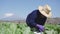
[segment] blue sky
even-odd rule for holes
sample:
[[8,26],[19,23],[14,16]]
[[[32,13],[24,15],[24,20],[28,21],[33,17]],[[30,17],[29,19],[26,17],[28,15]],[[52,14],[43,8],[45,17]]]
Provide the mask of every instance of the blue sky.
[[[27,15],[33,11],[33,10],[37,9],[39,5],[43,5],[47,4],[51,6],[53,15],[52,17],[60,17],[60,0],[0,0],[0,19],[5,17],[6,12],[7,13],[11,13],[9,15],[11,14],[15,17],[19,17],[25,19],[26,19]],[[7,18],[7,17],[6,16],[6,18]]]

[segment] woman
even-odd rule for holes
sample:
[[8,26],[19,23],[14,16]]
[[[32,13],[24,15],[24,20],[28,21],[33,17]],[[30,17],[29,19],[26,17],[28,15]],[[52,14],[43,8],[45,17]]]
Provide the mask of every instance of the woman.
[[44,6],[39,6],[37,10],[35,10],[28,15],[26,21],[27,25],[31,28],[35,28],[36,30],[35,29],[36,32],[34,33],[39,32],[44,32],[44,25],[46,21],[46,19],[51,17],[51,10],[50,6],[46,5]]

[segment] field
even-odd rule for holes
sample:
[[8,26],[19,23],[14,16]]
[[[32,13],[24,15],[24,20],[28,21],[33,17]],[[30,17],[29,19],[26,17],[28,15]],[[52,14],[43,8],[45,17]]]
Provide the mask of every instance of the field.
[[[0,22],[0,34],[33,34],[32,30],[31,32],[30,29],[26,24],[27,23],[21,23],[17,24],[17,23],[5,22]],[[51,24],[45,24],[45,32],[41,32],[44,34],[60,34],[60,25],[54,24],[55,25]]]

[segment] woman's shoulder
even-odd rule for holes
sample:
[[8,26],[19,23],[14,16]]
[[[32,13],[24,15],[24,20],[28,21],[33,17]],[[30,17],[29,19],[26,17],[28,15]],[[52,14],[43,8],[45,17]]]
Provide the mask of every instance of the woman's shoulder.
[[28,15],[29,17],[32,16],[30,17],[34,16],[32,17],[37,16],[37,14],[38,10],[34,10]]
[[38,10],[34,10],[29,14],[35,14],[40,11]]

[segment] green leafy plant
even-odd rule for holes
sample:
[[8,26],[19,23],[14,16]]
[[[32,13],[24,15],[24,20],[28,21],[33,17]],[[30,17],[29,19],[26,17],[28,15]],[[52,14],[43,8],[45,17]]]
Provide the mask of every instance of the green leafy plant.
[[[0,25],[0,34],[32,34],[34,33],[30,30],[29,25],[28,27],[26,23],[22,23],[18,24],[9,22],[1,22]],[[45,32],[42,33],[47,34],[60,34],[60,25],[56,25],[55,23],[55,25],[51,24],[45,24]]]

